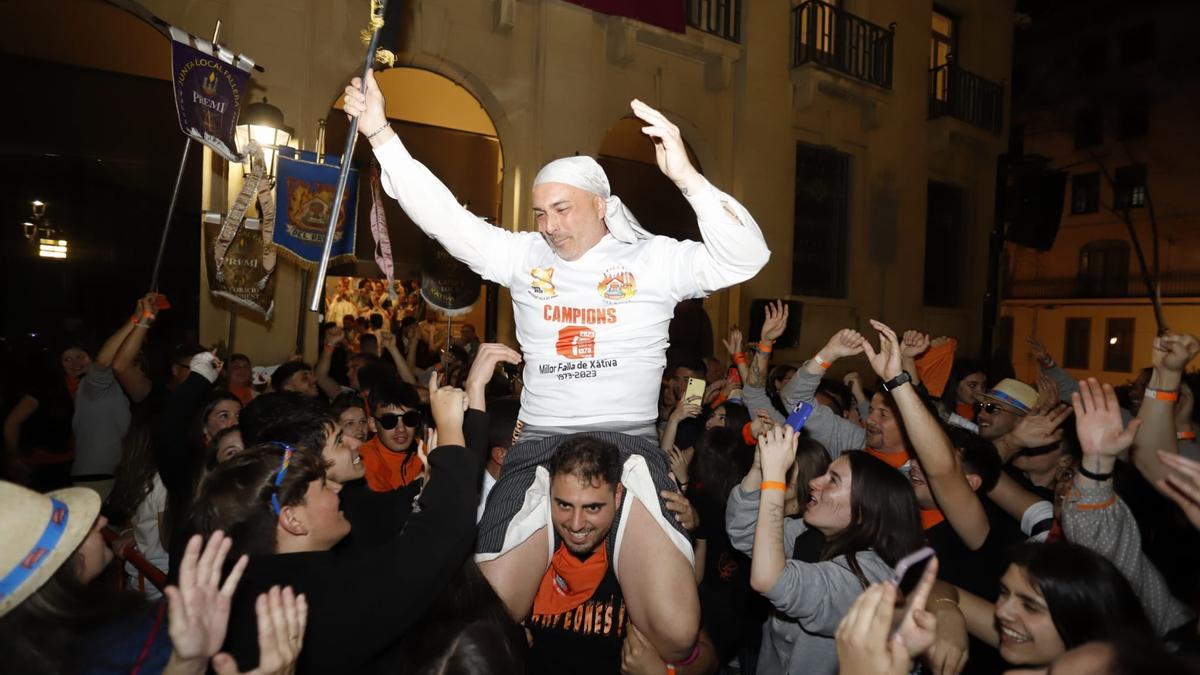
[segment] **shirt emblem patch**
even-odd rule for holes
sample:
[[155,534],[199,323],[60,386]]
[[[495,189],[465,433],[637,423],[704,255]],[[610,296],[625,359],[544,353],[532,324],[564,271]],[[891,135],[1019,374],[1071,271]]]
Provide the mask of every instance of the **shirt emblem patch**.
[[610,302],[622,302],[631,299],[637,292],[636,280],[633,274],[620,265],[606,271],[603,278],[597,286],[598,291],[602,298]]
[[535,267],[530,270],[531,280],[531,287],[529,291],[531,296],[540,299],[549,299],[557,297],[557,291],[552,281],[554,270],[552,267],[544,268]]

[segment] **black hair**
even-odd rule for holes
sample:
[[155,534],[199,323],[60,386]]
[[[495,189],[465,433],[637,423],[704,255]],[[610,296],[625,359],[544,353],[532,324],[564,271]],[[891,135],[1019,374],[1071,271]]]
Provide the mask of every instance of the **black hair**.
[[296,419],[309,419],[323,413],[325,408],[319,397],[315,398],[292,392],[271,392],[256,397],[243,408],[239,416],[239,425],[242,431],[243,439],[247,447],[259,444],[262,431],[270,427]]
[[1116,566],[1103,556],[1081,545],[1065,542],[1025,544],[1015,550],[1010,563],[1019,568],[1031,586],[1037,589],[1044,598],[1052,620],[1066,649],[1070,649],[1092,641],[1109,641],[1125,636],[1145,636],[1153,639],[1154,631],[1138,598],[1128,580]]
[[821,556],[821,560],[830,560],[844,555],[852,571],[865,589],[870,584],[856,558],[856,553],[868,550],[874,551],[884,562],[893,568],[900,559],[925,545],[918,507],[912,487],[903,475],[881,460],[863,451],[851,451],[841,454],[849,461],[851,469],[850,524],[845,529],[829,536]]
[[364,333],[359,339],[360,350],[364,346],[369,343],[378,346],[379,342],[377,336],[371,333]]
[[577,434],[569,437],[559,445],[549,464],[549,473],[552,480],[557,475],[570,474],[589,485],[597,482],[606,483],[614,490],[619,483],[622,471],[622,464],[619,451],[614,444],[582,434]]
[[834,405],[829,408],[839,417],[843,417],[846,411],[850,409],[854,404],[853,397],[849,387],[839,381],[829,378],[823,378],[818,385],[817,393],[824,393],[833,400]]
[[694,463],[689,477],[697,492],[702,493],[710,499],[711,503],[718,504],[723,508],[733,487],[738,483],[743,475],[738,464],[737,451],[745,445],[740,432],[724,427],[715,427],[705,431],[696,441]]
[[372,329],[377,330],[383,328],[383,318],[382,314],[378,313],[372,313],[369,318]]
[[382,407],[390,406],[417,409],[420,405],[419,394],[413,386],[396,378],[388,378],[375,383],[371,386],[368,398],[369,409],[373,415]]
[[209,416],[219,404],[226,401],[236,401],[240,410],[242,406],[241,400],[229,391],[225,389],[214,389],[210,393],[204,404],[198,414],[195,423],[195,430],[197,441],[196,447],[204,447],[206,444],[204,437],[207,421]]
[[[394,364],[372,357],[369,362],[360,367],[357,372],[357,377],[360,391],[368,392],[372,390],[381,382],[400,379]],[[362,358],[362,355],[356,355],[356,358]]]
[[201,484],[190,514],[192,531],[206,538],[219,529],[233,541],[229,559],[236,560],[241,554],[256,555],[274,554],[277,544],[276,528],[278,517],[274,512],[271,497],[275,496],[281,507],[303,505],[310,482],[325,478],[327,465],[318,455],[301,451],[294,452],[280,486],[275,484],[286,450],[278,444],[262,444],[248,449],[216,467]]
[[336,419],[340,419],[341,414],[347,410],[353,408],[357,408],[365,410],[365,404],[362,398],[359,394],[352,392],[344,392],[333,399],[328,408],[328,415]]
[[[219,454],[221,447],[227,437],[235,433],[241,433],[241,428],[236,425],[221,430],[215,434],[205,449],[205,458],[204,465],[206,473],[212,471],[220,462]],[[245,443],[244,437],[242,442]]]
[[971,375],[977,373],[987,374],[987,370],[982,362],[976,359],[965,357],[959,357],[954,359],[950,375],[944,387],[941,400],[950,412],[954,412],[958,403],[957,390],[962,380]]
[[520,402],[518,397],[503,397],[488,402],[489,427],[488,432],[488,448],[497,447],[509,448],[512,444],[514,431],[517,423],[520,409]]
[[749,411],[745,405],[731,401],[725,401],[716,407],[716,409],[724,409],[726,416],[724,427],[736,431],[740,433],[744,426],[751,421],[751,416]]
[[327,414],[311,416],[297,416],[263,428],[258,434],[256,443],[285,443],[299,450],[309,451],[320,457],[331,430],[337,427],[337,419]]
[[302,361],[287,361],[277,367],[271,376],[271,387],[274,392],[283,391],[282,387],[297,373],[306,370],[311,371],[313,367]]
[[145,498],[153,488],[154,480],[158,467],[153,451],[151,423],[148,414],[135,414],[122,443],[120,461],[115,470],[112,489],[105,503],[104,514],[118,527],[128,524]]
[[1003,469],[1003,464],[995,447],[991,442],[970,431],[951,425],[941,425],[952,446],[958,450],[964,473],[977,475],[980,479],[980,485],[977,489],[978,494],[986,494],[994,488]]
[[707,365],[703,359],[695,358],[687,358],[677,361],[671,371],[672,377],[677,369],[683,368],[697,375],[701,380],[707,376]]
[[230,355],[228,362],[231,364],[236,361],[244,361],[249,364],[252,363],[249,357],[242,353],[234,353]]
[[765,385],[765,390],[774,407],[782,414],[786,416],[791,412],[784,404],[782,400],[781,392],[776,385],[776,381],[788,377],[788,373],[796,371],[797,367],[786,364],[780,364],[772,367],[768,373]]
[[795,478],[797,482],[797,498],[802,509],[811,496],[810,481],[826,473],[831,460],[828,452],[824,445],[808,436],[802,436],[798,443],[794,466],[797,472]]

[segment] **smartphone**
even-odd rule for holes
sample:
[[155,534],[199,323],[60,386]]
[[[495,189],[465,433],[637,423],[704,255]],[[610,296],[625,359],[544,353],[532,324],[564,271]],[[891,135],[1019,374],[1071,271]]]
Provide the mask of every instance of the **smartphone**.
[[931,547],[924,547],[900,560],[895,567],[894,581],[901,593],[906,597],[916,588],[930,562],[934,558],[935,552]]
[[740,387],[742,384],[740,373],[736,365],[730,367],[727,374],[727,381],[731,384]]
[[804,426],[807,420],[812,413],[814,409],[812,405],[802,401],[797,403],[792,412],[785,421],[786,425],[791,426],[794,431],[800,431]]
[[705,391],[707,385],[705,380],[696,378],[688,378],[687,386],[684,398],[686,402],[698,405],[702,404]]

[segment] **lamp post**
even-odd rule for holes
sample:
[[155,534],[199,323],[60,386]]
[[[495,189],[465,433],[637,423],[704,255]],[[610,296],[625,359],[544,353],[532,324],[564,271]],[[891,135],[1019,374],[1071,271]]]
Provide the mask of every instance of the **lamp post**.
[[254,169],[253,160],[247,151],[250,140],[254,140],[262,147],[266,174],[273,181],[275,172],[278,149],[287,145],[291,140],[295,130],[285,125],[282,111],[277,107],[269,103],[264,96],[263,101],[251,103],[242,110],[236,130],[236,140],[239,151],[245,155],[245,162],[249,171]]

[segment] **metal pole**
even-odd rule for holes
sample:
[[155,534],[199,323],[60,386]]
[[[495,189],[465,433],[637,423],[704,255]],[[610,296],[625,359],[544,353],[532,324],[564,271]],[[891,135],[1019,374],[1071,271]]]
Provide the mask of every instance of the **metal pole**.
[[[184,147],[176,180],[169,205],[157,255],[152,274],[149,292],[157,292],[159,275],[170,229],[186,167],[187,161],[192,143],[192,137],[188,136]],[[222,22],[218,20],[215,27],[212,42],[216,46]]]
[[[359,117],[355,117],[351,121],[342,157],[339,177],[331,209],[324,242],[323,251],[309,303],[309,312],[319,312],[321,296],[332,250],[337,220],[341,207],[350,169],[357,136]],[[365,81],[368,73],[373,66],[380,36],[380,32],[377,28],[373,33],[369,44],[362,72],[362,86],[365,91]],[[387,0],[379,0],[379,15],[386,15]]]

